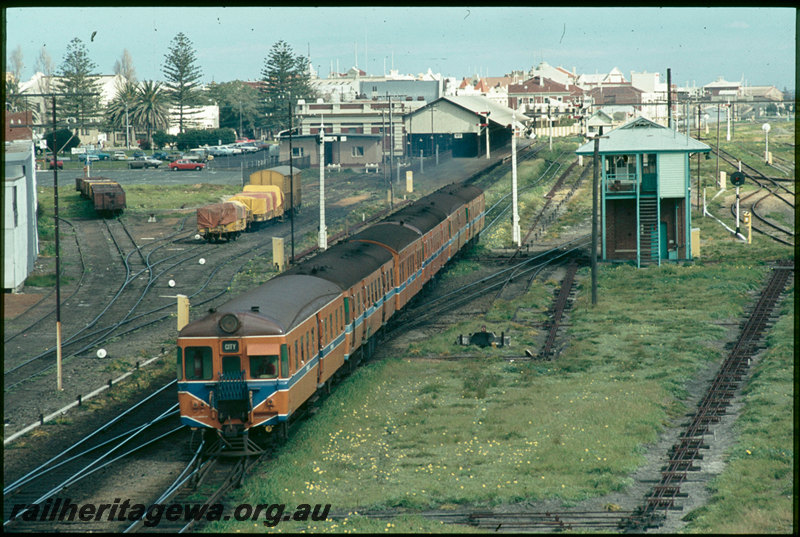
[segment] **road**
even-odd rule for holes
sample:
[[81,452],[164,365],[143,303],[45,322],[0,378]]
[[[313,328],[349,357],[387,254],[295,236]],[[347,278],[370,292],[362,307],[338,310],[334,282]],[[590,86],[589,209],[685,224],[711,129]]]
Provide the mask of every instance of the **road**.
[[[241,185],[241,171],[237,169],[190,171],[171,171],[165,168],[158,169],[124,170],[92,170],[91,177],[108,177],[118,181],[121,185],[132,184],[148,184],[169,185],[202,183],[207,184],[236,184]],[[82,172],[77,170],[59,170],[58,175],[59,186],[74,186],[74,178],[83,176]],[[37,170],[36,175],[36,181],[38,185],[52,187],[54,179],[54,172],[49,170]]]

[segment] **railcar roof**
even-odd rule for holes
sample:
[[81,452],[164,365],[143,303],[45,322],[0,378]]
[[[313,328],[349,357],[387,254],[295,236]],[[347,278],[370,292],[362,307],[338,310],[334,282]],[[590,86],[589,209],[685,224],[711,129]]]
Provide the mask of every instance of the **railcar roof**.
[[464,200],[460,197],[441,191],[437,191],[425,197],[431,205],[439,208],[449,215],[454,213],[457,209],[465,204]]
[[[333,283],[319,277],[300,275],[287,275],[285,273],[268,281],[262,285],[246,292],[218,307],[215,312],[184,327],[180,332],[180,337],[226,337],[239,337],[255,335],[278,335],[287,333],[302,321],[341,294],[341,289]],[[233,334],[225,334],[218,328],[219,318],[228,313],[245,314],[240,316],[241,327]],[[255,306],[259,311],[252,311]]]
[[480,196],[484,191],[478,187],[471,185],[458,184],[454,183],[443,188],[437,191],[449,194],[458,197],[466,202],[474,199]]
[[420,238],[420,234],[413,230],[407,227],[401,226],[397,223],[392,222],[390,223],[379,223],[369,227],[354,235],[350,239],[350,241],[356,241],[363,240],[372,241],[384,244],[396,252],[400,252],[415,240]]
[[363,242],[355,241],[338,244],[308,260],[288,270],[283,274],[311,275],[327,280],[337,285],[343,290],[348,289],[392,259],[391,253],[381,246]]
[[428,199],[426,197],[413,204],[402,209],[387,218],[384,222],[397,222],[406,225],[412,226],[424,234],[434,228],[447,218],[448,214],[438,206],[424,203],[423,200]]

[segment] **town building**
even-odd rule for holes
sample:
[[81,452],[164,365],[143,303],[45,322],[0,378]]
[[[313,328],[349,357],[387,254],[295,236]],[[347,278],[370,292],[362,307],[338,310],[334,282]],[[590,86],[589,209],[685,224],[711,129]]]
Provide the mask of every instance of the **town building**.
[[[297,128],[296,132],[299,136],[306,135],[314,135],[319,131],[321,123],[325,125],[326,132],[335,135],[368,135],[377,137],[379,147],[384,148],[388,156],[394,145],[394,156],[403,155],[405,144],[405,134],[403,128],[403,116],[425,105],[425,101],[401,98],[384,98],[362,99],[349,102],[308,102],[300,99],[294,109],[294,118]],[[288,157],[288,150],[280,152]],[[312,166],[317,164],[312,159]]]
[[[670,261],[691,260],[691,195],[689,157],[693,154],[710,152],[710,146],[640,116],[605,134],[599,139],[601,220],[602,259],[606,261],[633,261],[638,267]],[[576,150],[576,154],[592,158],[596,142],[591,140]]]
[[32,272],[39,252],[38,247],[36,175],[35,156],[33,141],[29,139],[5,143],[3,209],[4,232],[3,237],[3,255],[4,259],[3,282],[4,291],[16,292],[20,289],[28,275]]
[[536,76],[518,84],[512,84],[508,86],[508,107],[533,118],[538,118],[537,128],[545,125],[548,117],[556,120],[560,117],[567,116],[572,117],[582,115],[585,107],[590,103],[585,97],[585,92],[579,87],[570,83],[562,84],[541,76]]
[[704,93],[705,97],[713,101],[735,100],[740,94],[741,86],[742,86],[741,82],[731,82],[726,80],[721,76],[719,76],[716,81],[710,83],[703,86]]
[[452,157],[473,157],[486,154],[486,134],[487,130],[490,151],[502,147],[510,142],[512,120],[516,119],[518,129],[527,131],[530,118],[483,96],[453,96],[441,98],[404,116],[403,121],[406,134],[406,156],[431,156],[437,152],[452,151]]

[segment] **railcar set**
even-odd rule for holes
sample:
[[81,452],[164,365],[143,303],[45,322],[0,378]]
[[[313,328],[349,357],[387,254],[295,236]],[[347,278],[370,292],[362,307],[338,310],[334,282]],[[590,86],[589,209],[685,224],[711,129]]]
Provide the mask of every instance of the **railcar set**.
[[90,178],[86,177],[80,177],[75,180],[76,186],[76,190],[80,192],[82,197],[88,198],[93,204],[96,211],[103,216],[120,214],[126,207],[126,195],[123,188],[115,181],[109,178],[99,177]]
[[280,166],[258,171],[250,174],[250,184],[244,186],[243,191],[220,203],[212,204],[197,209],[197,219],[198,233],[209,242],[214,242],[236,240],[241,233],[276,219],[280,219],[291,211],[299,210],[301,203],[301,183],[299,171],[292,171],[289,166]]
[[231,455],[246,455],[261,451],[260,440],[277,427],[277,433],[285,436],[288,422],[316,392],[329,386],[332,377],[347,364],[351,367],[374,350],[376,333],[463,247],[476,241],[484,225],[485,203],[483,191],[477,187],[454,184],[434,192],[304,262],[298,264],[260,286],[212,310],[202,318],[185,326],[179,333],[177,355],[178,395],[182,422],[205,435],[210,452]]

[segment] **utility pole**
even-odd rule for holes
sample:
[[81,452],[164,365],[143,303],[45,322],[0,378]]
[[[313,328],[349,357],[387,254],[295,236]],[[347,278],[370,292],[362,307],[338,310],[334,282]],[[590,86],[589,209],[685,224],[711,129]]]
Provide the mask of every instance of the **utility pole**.
[[293,125],[293,113],[291,99],[291,95],[289,95],[288,103],[289,119],[289,150],[290,172],[290,215],[291,237],[291,253],[290,264],[294,264],[295,252],[294,229],[294,216],[295,208],[293,200],[293,179],[293,139],[292,135]]
[[325,133],[324,128],[324,124],[321,119],[319,142],[320,141],[319,153],[320,157],[320,219],[319,238],[318,245],[321,250],[325,250],[327,247],[327,239],[325,221],[325,189],[324,155]]
[[56,262],[56,333],[57,355],[57,389],[63,392],[62,357],[62,331],[60,311],[60,303],[61,299],[60,288],[59,219],[58,212],[59,208],[58,199],[58,165],[57,155],[58,151],[56,135],[56,98],[53,94],[52,99],[53,144],[54,192],[54,223]]
[[517,177],[516,125],[515,113],[512,113],[512,138],[511,142],[512,164],[512,203],[513,207],[512,224],[512,239],[515,245],[519,248],[521,245],[521,236],[519,223],[518,202]]
[[591,298],[593,306],[597,304],[597,258],[598,236],[597,230],[598,210],[598,183],[599,161],[599,135],[594,138],[593,173],[593,190],[592,194],[593,198],[592,223],[591,283],[592,288],[591,293]]
[[727,128],[726,141],[729,142],[731,141],[731,108],[730,100],[728,100],[726,108]]
[[719,185],[719,150],[720,152],[719,145],[719,103],[717,103],[717,173],[714,177],[714,184]]
[[125,106],[125,110],[126,132],[126,149],[130,149],[129,131],[130,127],[129,121],[128,104],[126,101]]
[[485,127],[486,137],[486,159],[490,159],[490,150],[489,127],[489,121],[490,111],[487,111],[480,114],[485,116],[485,124],[481,125]]
[[[58,391],[63,391],[62,356],[62,331],[60,305],[61,301],[60,278],[60,237],[58,183],[58,158],[59,149],[56,136],[57,120],[56,97],[65,94],[49,93],[42,93],[38,94],[25,94],[29,97],[44,97],[44,107],[46,111],[46,98],[50,96],[52,103],[52,160],[54,175],[54,216],[56,283],[56,342],[57,374],[57,387]],[[86,97],[100,95],[93,91],[92,93],[75,93],[70,95]],[[34,125],[24,125],[28,127],[40,127],[51,126],[43,123]],[[62,148],[66,146],[72,138],[71,136]]]
[[[696,195],[697,203],[697,209],[700,210],[700,186],[701,182],[700,163],[700,153],[698,153],[697,170],[697,177],[696,182],[697,196]],[[701,132],[700,132],[702,120],[701,111],[701,104],[697,103],[697,116],[698,126],[697,139],[699,140],[701,136]],[[690,206],[691,204],[691,198],[690,200]]]
[[600,168],[599,157],[599,146],[600,138],[606,138],[599,133],[594,138],[593,173],[593,179],[592,196],[593,200],[592,219],[592,239],[591,268],[592,304],[597,305],[597,260],[598,238],[598,180]]

